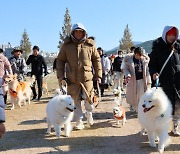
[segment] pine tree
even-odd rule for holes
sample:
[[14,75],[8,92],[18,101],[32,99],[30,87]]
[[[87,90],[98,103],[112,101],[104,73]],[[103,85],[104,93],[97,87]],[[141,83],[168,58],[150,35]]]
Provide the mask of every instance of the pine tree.
[[68,8],[66,8],[66,11],[64,17],[64,24],[62,28],[62,32],[60,32],[60,39],[58,47],[60,50],[60,48],[63,43],[65,38],[70,35],[72,25],[71,24],[71,16],[70,16]]
[[119,41],[120,43],[120,48],[119,46],[120,50],[126,51],[125,52],[127,53],[131,50],[129,49],[133,46],[132,37],[131,39],[132,36],[130,32],[130,30],[128,26],[128,24],[127,24],[125,29],[124,32],[123,38]]
[[28,34],[27,33],[25,29],[24,32],[22,35],[22,40],[20,42],[20,48],[23,52],[23,55],[25,59],[26,60],[28,56],[31,51],[31,44],[29,40]]

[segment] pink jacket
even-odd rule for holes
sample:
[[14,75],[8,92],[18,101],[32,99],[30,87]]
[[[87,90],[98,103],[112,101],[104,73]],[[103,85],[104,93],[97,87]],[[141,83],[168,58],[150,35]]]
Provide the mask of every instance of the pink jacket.
[[7,70],[9,74],[12,74],[12,71],[11,66],[7,58],[1,53],[0,54],[0,78],[3,78],[1,79],[5,78],[6,74],[6,72]]

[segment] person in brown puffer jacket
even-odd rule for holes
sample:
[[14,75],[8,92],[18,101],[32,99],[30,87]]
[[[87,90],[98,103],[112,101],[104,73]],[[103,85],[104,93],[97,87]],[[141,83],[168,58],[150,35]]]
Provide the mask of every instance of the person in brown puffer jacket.
[[94,95],[93,80],[93,68],[95,73],[95,77],[98,82],[101,82],[102,74],[102,69],[100,57],[97,51],[94,42],[95,41],[91,38],[87,38],[87,35],[85,27],[80,23],[76,23],[78,24],[74,24],[71,31],[71,35],[65,39],[57,58],[57,63],[56,67],[57,71],[57,77],[59,81],[59,85],[65,76],[69,82],[67,90],[67,94],[71,95],[75,102],[76,108],[74,115],[74,119],[77,123],[75,128],[78,129],[83,129],[84,127],[82,119],[83,118],[83,114],[81,106],[81,102],[84,98],[86,113],[87,121],[89,125],[93,125],[93,119],[92,115],[93,107],[92,100]]

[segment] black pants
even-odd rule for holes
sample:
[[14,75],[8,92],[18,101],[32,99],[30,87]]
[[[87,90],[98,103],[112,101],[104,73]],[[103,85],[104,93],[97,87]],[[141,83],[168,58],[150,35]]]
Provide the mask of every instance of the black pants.
[[36,75],[36,81],[34,83],[32,88],[31,88],[33,93],[33,97],[34,99],[37,95],[35,87],[36,83],[37,80],[38,90],[38,99],[40,99],[42,95],[42,75]]
[[105,94],[104,93],[104,89],[107,89],[108,88],[107,79],[107,74],[106,76],[104,72],[102,75],[102,77],[100,87],[101,91],[101,95]]

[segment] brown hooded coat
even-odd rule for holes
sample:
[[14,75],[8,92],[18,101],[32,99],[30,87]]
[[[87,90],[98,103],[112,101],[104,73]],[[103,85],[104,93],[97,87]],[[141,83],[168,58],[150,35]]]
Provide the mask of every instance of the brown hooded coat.
[[81,101],[81,96],[82,86],[79,84],[82,83],[86,89],[89,96],[92,99],[94,95],[93,82],[93,68],[95,73],[94,76],[97,77],[101,78],[102,76],[102,69],[100,57],[98,53],[94,44],[94,40],[92,39],[87,39],[80,43],[76,43],[69,37],[65,39],[64,43],[61,48],[57,58],[57,77],[58,79],[63,77],[66,76],[66,78],[70,81],[70,85],[68,85],[68,91],[67,93],[72,96],[76,104],[80,99]]

